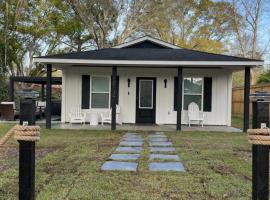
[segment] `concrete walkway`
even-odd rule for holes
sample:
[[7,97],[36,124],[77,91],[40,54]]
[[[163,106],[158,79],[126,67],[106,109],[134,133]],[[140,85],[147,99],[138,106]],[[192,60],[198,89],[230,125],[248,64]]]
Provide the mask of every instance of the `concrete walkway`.
[[[144,139],[141,134],[128,132],[123,137],[121,141],[113,154],[109,158],[101,167],[101,170],[106,171],[138,171],[138,160],[139,160],[144,147]],[[148,149],[150,153],[149,157],[148,166],[149,171],[172,171],[181,172],[185,171],[183,166],[178,155],[176,155],[175,149],[172,143],[163,132],[157,132],[152,134],[148,135],[147,139]]]

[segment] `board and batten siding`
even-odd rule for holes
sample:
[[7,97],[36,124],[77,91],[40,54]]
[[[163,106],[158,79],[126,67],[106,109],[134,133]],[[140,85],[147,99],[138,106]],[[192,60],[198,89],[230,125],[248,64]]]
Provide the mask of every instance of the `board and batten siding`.
[[[157,69],[151,68],[137,68],[119,67],[117,71],[119,78],[119,103],[121,110],[121,117],[124,123],[135,123],[136,116],[136,77],[156,77],[157,80],[156,85],[156,124],[176,124],[176,111],[174,111],[174,78],[177,74],[177,69],[170,68],[168,69],[161,68]],[[231,125],[231,90],[232,88],[231,81],[232,71],[221,69],[194,69],[183,68],[183,77],[212,77],[212,112],[205,112],[206,116],[205,123],[207,125]],[[69,114],[72,108],[77,107],[81,107],[81,75],[88,75],[93,76],[98,75],[111,76],[111,67],[66,67],[63,70],[62,117],[62,122],[69,122]],[[187,125],[187,111],[182,111],[182,123]],[[103,113],[107,109],[92,109]],[[167,79],[167,88],[164,87],[164,79]],[[128,87],[128,79],[130,79],[130,87]]]

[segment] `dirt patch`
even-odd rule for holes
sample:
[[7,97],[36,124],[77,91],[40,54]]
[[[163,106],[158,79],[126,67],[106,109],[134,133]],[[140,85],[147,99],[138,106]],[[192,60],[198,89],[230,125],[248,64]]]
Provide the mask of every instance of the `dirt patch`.
[[237,172],[228,166],[224,165],[211,165],[209,168],[215,172],[222,175],[233,175],[242,177],[247,180],[251,181],[252,179],[252,178],[246,175],[244,175],[240,173]]
[[[9,147],[5,148],[0,148],[0,163],[1,161],[0,167],[0,171],[3,171],[16,166],[17,162],[18,164],[19,152],[18,147]],[[36,159],[40,159],[44,157],[48,154],[55,151],[61,149],[58,147],[48,147],[44,148],[40,148],[36,149]]]

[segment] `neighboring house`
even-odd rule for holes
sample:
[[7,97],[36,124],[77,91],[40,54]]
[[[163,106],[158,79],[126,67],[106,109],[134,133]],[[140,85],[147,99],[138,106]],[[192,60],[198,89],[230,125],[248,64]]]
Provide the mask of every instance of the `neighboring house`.
[[[205,121],[205,125],[231,125],[232,74],[235,71],[246,69],[246,77],[249,77],[249,71],[250,67],[262,65],[264,61],[209,53],[186,49],[176,46],[160,40],[146,36],[111,48],[73,53],[46,56],[34,58],[35,62],[47,64],[47,68],[55,67],[62,70],[63,74],[62,83],[62,122],[69,122],[69,113],[72,108],[80,106],[85,111],[91,109],[100,112],[107,111],[113,104],[113,110],[116,102],[121,107],[121,116],[123,123],[177,124],[178,129],[181,129],[181,124],[188,124],[187,109],[189,103],[194,102],[199,105],[200,110],[204,111],[206,116]],[[112,74],[115,78],[115,87],[112,87],[111,80]],[[112,98],[112,91],[115,91],[116,97]],[[178,103],[180,106],[177,113]],[[246,83],[249,88],[249,81]]]

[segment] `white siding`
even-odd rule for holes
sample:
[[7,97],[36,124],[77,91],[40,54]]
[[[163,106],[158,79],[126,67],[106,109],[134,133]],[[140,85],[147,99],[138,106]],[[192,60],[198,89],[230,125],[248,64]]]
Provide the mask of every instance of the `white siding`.
[[[118,68],[119,82],[119,103],[121,110],[121,117],[124,123],[135,123],[136,107],[136,77],[157,77],[156,94],[156,124],[176,124],[176,111],[173,110],[174,98],[174,78],[177,74],[177,70],[172,68],[167,69],[141,68],[131,68],[128,69],[124,68]],[[206,112],[206,120],[205,124],[212,125],[230,125],[231,121],[231,80],[231,71],[222,69],[184,69],[183,72],[184,76],[211,77],[213,78],[212,87],[212,112]],[[102,67],[67,67],[63,72],[63,85],[62,118],[62,122],[68,122],[69,118],[68,115],[72,107],[81,106],[81,75],[88,74],[91,76],[96,75],[102,75],[111,76],[111,67],[100,68]],[[187,124],[187,112],[183,110],[182,117],[182,123]],[[167,88],[164,87],[164,79],[167,79]],[[132,80],[128,88],[128,79]],[[101,112],[105,109],[95,109]]]

